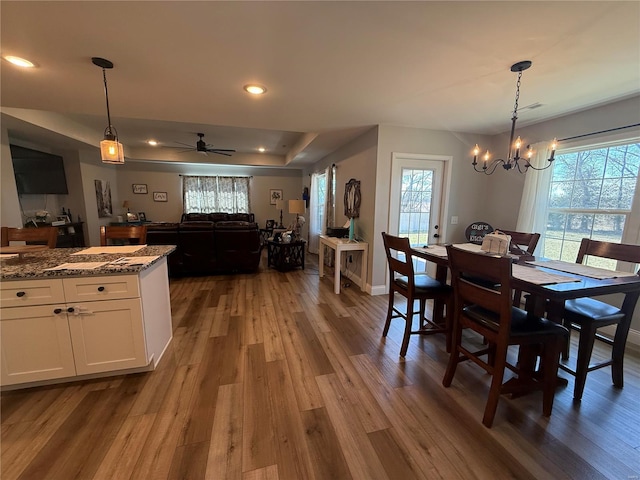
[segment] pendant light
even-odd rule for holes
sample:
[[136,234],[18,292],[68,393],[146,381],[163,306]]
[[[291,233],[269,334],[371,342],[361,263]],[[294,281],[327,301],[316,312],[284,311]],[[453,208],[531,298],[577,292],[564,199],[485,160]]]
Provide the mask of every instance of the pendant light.
[[92,63],[98,67],[102,68],[106,101],[107,115],[108,125],[105,130],[104,134],[104,138],[100,143],[101,158],[103,163],[114,164],[120,165],[125,163],[124,158],[123,145],[118,141],[117,130],[111,125],[106,74],[106,69],[112,69],[114,64],[110,61],[99,57],[92,57]]

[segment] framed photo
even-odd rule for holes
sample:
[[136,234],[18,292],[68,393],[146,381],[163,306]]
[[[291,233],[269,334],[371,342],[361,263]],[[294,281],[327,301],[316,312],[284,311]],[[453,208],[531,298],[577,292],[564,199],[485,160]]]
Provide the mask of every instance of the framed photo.
[[283,199],[283,190],[279,189],[270,189],[270,203],[271,205],[275,205],[277,200],[279,200]]
[[59,221],[64,221],[65,224],[70,223],[70,219],[68,215],[59,215],[55,218]]
[[145,212],[138,212],[138,215],[139,221],[144,222],[146,222],[146,216]]
[[167,192],[153,192],[153,200],[156,202],[167,202]]
[[132,189],[134,194],[147,194],[148,192],[147,185],[145,184],[132,184]]
[[128,212],[127,215],[127,222],[135,222],[139,221],[139,219],[138,214],[130,212]]

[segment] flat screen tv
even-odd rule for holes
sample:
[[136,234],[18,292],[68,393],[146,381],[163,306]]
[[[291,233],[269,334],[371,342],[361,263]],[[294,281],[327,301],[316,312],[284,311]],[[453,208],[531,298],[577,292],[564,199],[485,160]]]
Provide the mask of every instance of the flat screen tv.
[[63,158],[60,156],[38,151],[27,148],[14,145],[10,145],[12,159],[18,194],[68,194],[68,190],[63,161]]

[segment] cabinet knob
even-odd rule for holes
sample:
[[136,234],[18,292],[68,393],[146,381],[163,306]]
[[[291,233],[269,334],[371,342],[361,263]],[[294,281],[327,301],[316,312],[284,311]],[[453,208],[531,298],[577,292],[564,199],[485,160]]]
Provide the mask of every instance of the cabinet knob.
[[76,310],[72,307],[68,307],[67,310],[68,313],[72,313]]
[[53,310],[54,314],[59,314],[63,311],[62,310],[61,308],[57,308]]
[[16,293],[17,298],[18,297],[22,297],[26,295],[26,292],[22,291],[20,291]]
[[103,286],[99,286],[97,290],[100,292],[103,292],[105,289],[105,287]]

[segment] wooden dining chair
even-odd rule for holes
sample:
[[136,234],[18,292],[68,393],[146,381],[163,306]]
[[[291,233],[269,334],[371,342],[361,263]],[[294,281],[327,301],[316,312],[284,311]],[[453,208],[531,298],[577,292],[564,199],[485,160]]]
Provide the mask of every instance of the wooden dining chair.
[[[563,322],[566,327],[579,331],[578,348],[575,371],[561,363],[560,368],[575,376],[574,393],[574,401],[581,400],[584,389],[587,373],[611,365],[612,381],[615,387],[623,388],[623,362],[626,343],[634,310],[640,296],[640,292],[626,293],[621,309],[593,298],[581,298],[566,301],[563,318]],[[575,263],[583,263],[587,257],[599,257],[628,262],[640,265],[640,245],[621,244],[592,240],[588,238],[583,238]],[[612,346],[611,358],[590,366],[593,347],[596,339]],[[611,339],[599,333],[598,329],[609,325],[616,325],[615,336]],[[568,350],[565,350],[565,358],[568,358]]]
[[56,246],[58,235],[58,227],[23,228],[1,227],[0,240],[2,246],[9,246],[10,242],[17,241],[27,242],[31,244],[39,244],[46,245],[50,248],[55,248]]
[[[511,242],[509,250],[511,254],[521,255],[524,253],[533,256],[541,235],[538,233],[528,233],[498,229],[506,234],[511,236]],[[517,307],[521,307],[522,292],[521,290],[515,289],[513,293],[513,305]]]
[[[511,275],[512,263],[511,258],[470,252],[448,245],[447,249],[452,278],[454,304],[453,309],[452,346],[449,360],[442,384],[447,388],[451,385],[458,364],[463,361],[471,360],[492,376],[491,384],[482,422],[487,428],[492,426],[500,395],[507,393],[523,393],[527,391],[541,389],[543,393],[543,415],[550,416],[552,409],[560,354],[568,335],[567,328],[512,306],[511,297]],[[533,347],[535,352],[540,355],[540,372],[527,371],[507,362],[507,352],[510,345]],[[486,339],[487,343],[476,350],[462,343],[462,332],[465,328],[475,331]],[[518,377],[503,383],[504,373],[507,368],[517,373]],[[498,286],[497,290],[474,282],[478,278]]]
[[524,252],[530,255],[533,255],[540,238],[540,233],[529,233],[497,229],[504,233],[511,236],[511,242],[510,249],[511,253],[519,253]]
[[[405,322],[405,328],[400,353],[400,357],[405,357],[411,334],[423,334],[446,333],[447,352],[450,345],[450,319],[452,292],[451,287],[446,284],[442,283],[425,273],[415,273],[409,238],[393,236],[382,232],[383,241],[388,263],[390,283],[388,310],[382,337],[387,337],[392,318],[403,318]],[[446,307],[446,313],[443,325],[437,323],[425,317],[426,303],[427,299],[443,301]],[[403,312],[395,304],[396,293],[406,298],[406,308]],[[418,330],[413,330],[413,318],[417,312],[419,316],[419,326]],[[416,299],[420,302],[418,312],[414,311]]]
[[141,225],[137,226],[100,226],[100,238],[101,246],[105,246],[114,243],[119,243],[127,241],[130,244],[146,244],[147,229],[147,225]]

